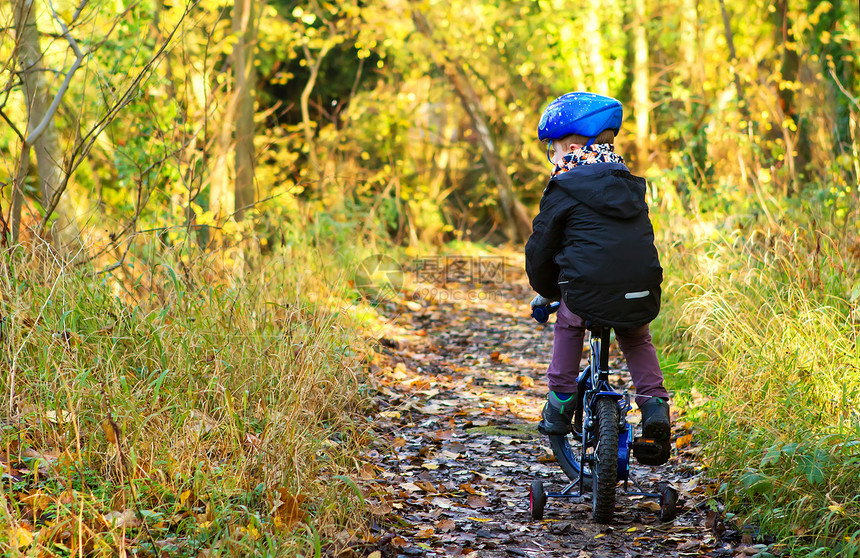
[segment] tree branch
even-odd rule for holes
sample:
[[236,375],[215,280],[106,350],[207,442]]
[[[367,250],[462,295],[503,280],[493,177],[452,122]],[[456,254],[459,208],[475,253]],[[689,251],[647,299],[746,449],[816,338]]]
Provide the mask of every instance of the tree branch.
[[[77,70],[78,70],[89,53],[85,55],[81,50],[77,42],[71,35],[65,23],[53,7],[53,3],[49,1],[49,6],[51,10],[52,16],[58,23],[63,33],[62,37],[66,39],[76,56],[75,60],[67,73],[60,87],[40,124],[28,134],[26,142],[32,146],[35,141],[45,130],[54,116],[62,98],[68,88],[72,78]],[[75,13],[76,18],[87,2],[87,0],[83,0]]]
[[120,96],[117,101],[84,137],[77,143],[70,158],[61,183],[46,206],[44,215],[38,230],[40,236],[44,234],[49,219],[67,186],[70,178],[94,144],[97,138],[113,120],[121,110],[131,102],[142,81],[149,75],[151,69],[160,59],[167,49],[176,33],[180,28],[186,17],[199,0],[193,0],[187,4],[179,20],[153,57],[149,60],[135,77],[130,85]]
[[860,110],[860,102],[858,102],[858,99],[851,95],[851,94],[844,86],[836,74],[833,68],[830,68],[829,72],[840,90],[851,103]]

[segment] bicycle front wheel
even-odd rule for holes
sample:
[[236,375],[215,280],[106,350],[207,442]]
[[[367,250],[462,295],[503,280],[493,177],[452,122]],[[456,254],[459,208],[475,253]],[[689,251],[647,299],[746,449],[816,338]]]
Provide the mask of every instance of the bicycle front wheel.
[[595,408],[595,433],[596,443],[593,454],[592,469],[593,473],[592,492],[592,513],[594,521],[601,523],[609,523],[613,520],[618,478],[619,408],[615,400],[607,397],[600,397],[596,403]]

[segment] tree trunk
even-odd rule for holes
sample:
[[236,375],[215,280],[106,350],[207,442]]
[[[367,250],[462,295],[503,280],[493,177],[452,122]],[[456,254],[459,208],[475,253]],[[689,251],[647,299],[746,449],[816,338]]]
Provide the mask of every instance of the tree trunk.
[[724,27],[725,38],[729,50],[730,64],[730,69],[732,73],[736,91],[739,108],[742,114],[746,117],[748,113],[746,105],[744,92],[737,69],[737,62],[738,62],[731,25],[730,18],[726,9],[724,0],[719,0]]
[[[231,150],[235,108],[235,103],[227,102],[218,130],[214,148],[214,163],[209,170],[210,194],[209,206],[216,221],[220,221],[232,215],[235,207],[234,190],[229,186],[232,174],[229,156]],[[229,97],[229,88],[227,92]]]
[[321,65],[325,57],[333,45],[326,41],[315,59],[312,58],[310,50],[307,46],[303,46],[306,61],[310,70],[310,76],[300,96],[300,106],[305,140],[308,150],[311,180],[315,181],[317,191],[322,198],[324,190],[324,173],[317,156],[313,129],[309,112],[309,100],[316,83]]
[[[448,59],[443,48],[432,48],[433,62],[444,71],[470,120],[471,124],[479,139],[483,158],[493,179],[497,186],[503,214],[503,229],[510,240],[515,241],[526,238],[531,234],[531,221],[524,205],[517,199],[512,181],[498,153],[479,97],[462,69],[464,65]],[[433,47],[438,47],[430,26],[425,16],[413,9],[412,16],[417,30],[433,42]]]
[[698,15],[695,0],[682,0],[680,19],[680,40],[679,45],[683,64],[681,71],[690,94],[685,101],[685,109],[688,115],[693,113],[691,98],[697,97],[702,89],[703,75],[701,71],[700,58]]
[[786,86],[777,85],[777,96],[783,120],[788,119],[794,124],[794,132],[780,121],[776,130],[783,135],[790,180],[786,180],[783,195],[787,197],[796,192],[793,185],[798,183],[798,173],[805,174],[811,155],[811,150],[806,123],[798,115],[795,104],[794,84],[798,81],[800,64],[796,41],[793,35],[789,13],[788,0],[777,0],[774,15],[774,46],[781,51],[780,74],[781,80]]
[[236,114],[235,161],[236,178],[234,187],[235,197],[236,219],[241,218],[243,208],[251,206],[255,200],[254,170],[255,164],[254,131],[254,94],[256,75],[254,64],[254,51],[256,39],[256,26],[254,18],[254,5],[252,0],[236,0],[233,13],[233,32],[239,37],[234,49],[234,74],[237,109]]
[[828,8],[823,7],[825,0],[811,0],[807,8],[809,13],[820,12],[821,16],[819,20],[808,33],[807,43],[818,52],[823,73],[834,98],[835,137],[833,143],[833,156],[840,156],[851,152],[852,140],[851,124],[853,108],[850,99],[857,96],[856,80],[857,50],[857,41],[837,40],[822,41],[822,37],[827,36],[833,37],[851,26],[850,10],[857,11],[857,1],[831,0]]
[[634,61],[633,104],[635,119],[635,130],[637,162],[640,172],[644,172],[647,167],[650,149],[649,123],[650,100],[649,96],[650,90],[649,57],[646,22],[645,0],[633,0],[634,16],[634,24],[633,28],[635,56]]
[[592,73],[593,91],[605,95],[609,94],[609,85],[606,73],[604,61],[604,53],[601,26],[599,19],[600,11],[588,9],[583,15],[585,19],[585,33],[588,38],[582,46],[587,49],[588,63]]
[[[51,102],[49,89],[43,77],[45,73],[41,63],[43,55],[40,45],[40,38],[35,16],[35,0],[16,0],[13,4],[16,34],[16,57],[18,65],[18,73],[22,79],[28,117],[26,137],[46,118]],[[51,119],[32,143],[36,159],[43,207],[47,208],[64,177],[63,158],[55,122]],[[74,216],[74,208],[67,191],[60,199],[54,211],[57,217],[52,230],[52,235],[58,248],[66,247],[79,241],[79,231]],[[13,207],[11,223],[13,242],[17,242],[20,226],[20,210],[23,199],[23,187],[29,167],[29,156],[22,153],[17,174],[19,175],[13,188]],[[31,146],[26,142],[22,142],[22,150],[27,150]]]

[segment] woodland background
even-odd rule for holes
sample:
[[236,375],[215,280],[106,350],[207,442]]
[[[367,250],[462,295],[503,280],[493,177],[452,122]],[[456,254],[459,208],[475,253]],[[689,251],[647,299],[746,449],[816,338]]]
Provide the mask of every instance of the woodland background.
[[587,90],[615,96],[627,109],[616,149],[649,183],[648,195],[667,278],[663,313],[654,326],[681,405],[700,430],[711,472],[724,482],[714,495],[803,552],[857,552],[860,547],[860,414],[860,351],[857,347],[860,249],[858,5],[844,0],[608,0],[589,8],[557,0],[201,1],[13,0],[0,4],[0,170],[3,258],[1,284],[4,499],[0,544],[13,553],[125,552],[126,544],[152,548],[162,528],[200,548],[308,553],[336,543],[336,533],[366,525],[360,494],[352,491],[356,452],[370,436],[366,419],[366,332],[375,310],[358,302],[348,279],[357,262],[377,252],[399,256],[523,246],[549,170],[535,126],[549,100],[569,90]]

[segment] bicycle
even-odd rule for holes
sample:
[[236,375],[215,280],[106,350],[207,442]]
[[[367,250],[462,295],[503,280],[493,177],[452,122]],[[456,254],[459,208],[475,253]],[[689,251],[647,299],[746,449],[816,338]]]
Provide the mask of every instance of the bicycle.
[[[633,437],[633,426],[627,422],[627,413],[632,409],[629,392],[619,393],[610,384],[609,352],[611,328],[587,322],[590,350],[589,363],[576,380],[578,385],[572,431],[570,435],[548,435],[552,451],[560,467],[571,481],[561,492],[546,492],[542,481],[534,480],[529,488],[531,519],[542,520],[547,498],[570,498],[582,496],[586,484],[591,484],[593,521],[610,524],[614,515],[617,483],[623,481],[626,494],[660,499],[660,521],[672,521],[677,515],[678,492],[666,484],[660,485],[657,493],[629,490],[631,450],[635,450],[637,458],[651,456],[660,451],[657,441]],[[558,310],[559,301],[546,306],[536,306],[531,316],[540,323],[545,323],[551,314]],[[578,454],[569,442],[578,438],[580,445]],[[572,493],[578,485],[579,494]]]

